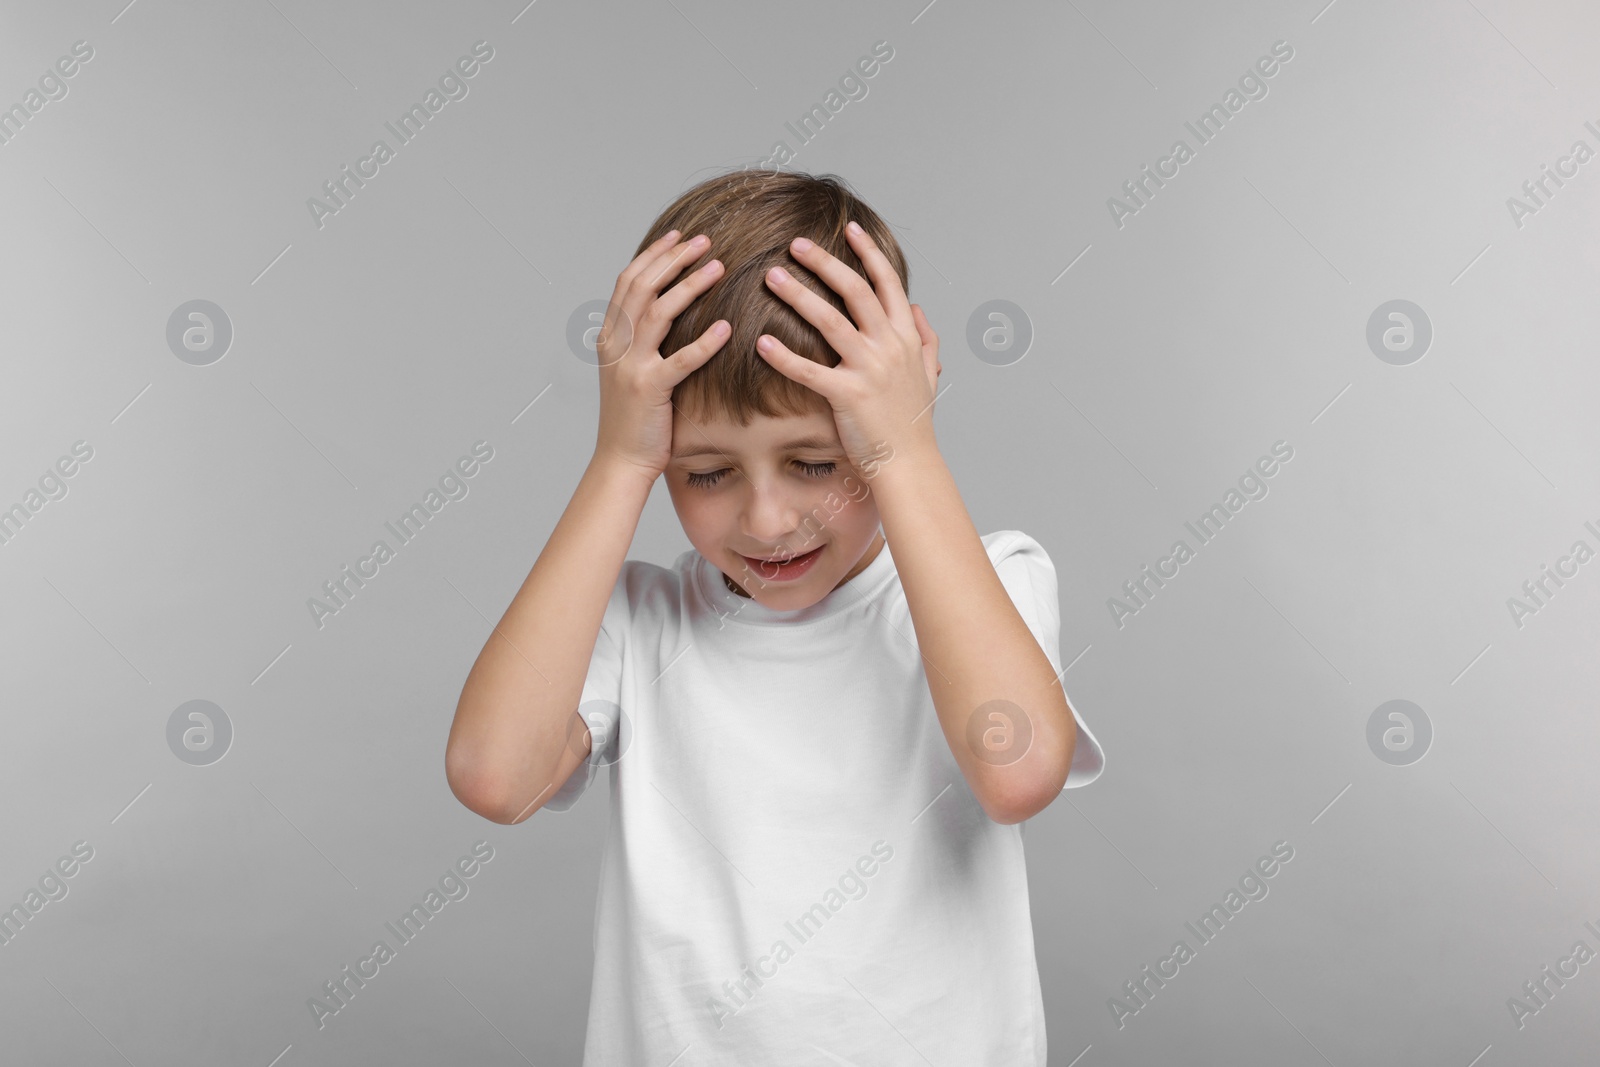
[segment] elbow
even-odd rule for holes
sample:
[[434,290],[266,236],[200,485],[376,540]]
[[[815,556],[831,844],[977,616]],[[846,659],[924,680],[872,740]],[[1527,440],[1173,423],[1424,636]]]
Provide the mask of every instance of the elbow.
[[1002,825],[1010,825],[1023,822],[1037,814],[1059,795],[1059,783],[1052,792],[1047,783],[1043,785],[1029,782],[1014,782],[1001,789],[992,790],[988,796],[979,798],[980,805],[991,820]]
[[498,788],[490,778],[447,751],[446,762],[446,779],[452,793],[465,808],[490,821],[502,825],[511,825],[522,821],[533,813],[536,807],[530,806],[515,808],[505,800],[504,792]]
[[506,802],[498,792],[481,787],[458,788],[452,783],[452,791],[463,806],[489,821],[502,825],[514,825],[526,820],[542,805],[536,804],[516,804]]
[[1017,824],[1031,818],[1050,805],[1062,792],[1070,773],[1076,738],[1075,729],[1066,739],[1063,751],[1049,762],[1049,774],[1042,779],[1012,782],[980,803],[992,821],[1005,825]]
[[991,820],[1002,825],[1011,825],[1023,822],[1037,814],[1050,804],[1057,794],[1043,794],[1031,793],[1002,801],[996,800],[982,806]]

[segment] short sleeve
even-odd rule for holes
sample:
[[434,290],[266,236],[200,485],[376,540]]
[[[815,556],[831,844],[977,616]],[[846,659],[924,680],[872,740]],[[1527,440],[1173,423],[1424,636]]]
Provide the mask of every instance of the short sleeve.
[[[1048,555],[1035,539],[1020,531],[1008,530],[991,534],[983,539],[996,571],[1019,613],[1041,647],[1059,678],[1062,670],[1059,648],[1060,630],[1059,597],[1056,571]],[[1077,729],[1073,760],[1063,789],[1076,788],[1090,784],[1104,769],[1104,751],[1068,694]]]
[[630,561],[626,561],[606,606],[581,693],[578,712],[587,724],[592,737],[591,751],[585,761],[576,767],[560,789],[542,806],[546,809],[561,812],[568,810],[587,789],[602,765],[610,765],[616,761],[623,664],[623,651],[630,624],[630,613],[627,592]]

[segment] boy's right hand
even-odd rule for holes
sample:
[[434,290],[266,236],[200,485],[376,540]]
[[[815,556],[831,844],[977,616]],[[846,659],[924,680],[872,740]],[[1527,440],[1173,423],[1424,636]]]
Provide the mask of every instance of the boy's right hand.
[[676,316],[721,276],[723,265],[714,259],[660,296],[659,292],[709,247],[709,239],[703,234],[684,244],[675,230],[650,245],[620,273],[597,342],[601,398],[596,456],[621,460],[645,471],[653,479],[664,471],[670,458],[673,425],[671,396],[673,388],[720,349],[732,332],[725,319],[715,322],[697,339],[663,360],[658,349]]

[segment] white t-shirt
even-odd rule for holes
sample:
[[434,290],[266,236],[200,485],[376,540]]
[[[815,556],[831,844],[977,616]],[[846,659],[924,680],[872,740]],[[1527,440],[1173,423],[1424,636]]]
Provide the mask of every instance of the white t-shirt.
[[[544,807],[570,809],[603,764],[610,766],[611,812],[595,913],[594,966],[583,1067],[673,1067],[935,1063],[1045,1067],[1045,1021],[1032,932],[1021,824],[996,824],[979,807],[953,756],[933,705],[904,592],[887,545],[863,571],[809,608],[780,613],[728,590],[717,567],[691,548],[669,568],[627,559],[604,614],[582,696],[595,750]],[[1059,611],[1055,569],[1043,549],[1027,534],[1008,529],[981,538],[1011,599],[1059,675]],[[1066,789],[1086,785],[1103,770],[1103,750],[1081,717]]]

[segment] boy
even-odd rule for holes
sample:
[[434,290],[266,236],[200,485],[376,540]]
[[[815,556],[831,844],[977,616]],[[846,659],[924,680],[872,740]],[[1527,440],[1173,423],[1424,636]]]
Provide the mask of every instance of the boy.
[[[1066,787],[1086,785],[1103,769],[1103,753],[1060,687],[1056,572],[1039,543],[1014,529],[979,537],[933,440],[938,340],[919,307],[907,303],[908,269],[886,224],[833,177],[760,171],[720,175],[688,191],[662,214],[617,283],[599,339],[601,408],[596,450],[564,514],[465,682],[445,762],[452,791],[468,808],[500,824],[571,806],[606,762],[613,806],[597,904],[585,1067],[859,1063],[1044,1066],[1046,1046],[1020,827]],[[691,546],[669,569],[625,557],[655,478],[663,476]]]

